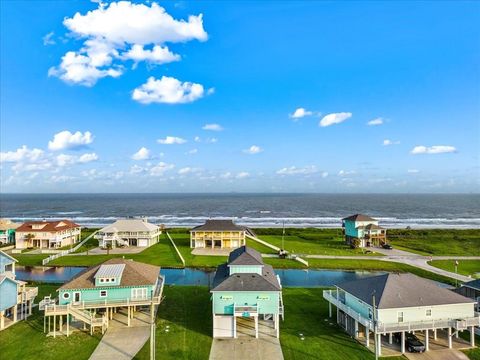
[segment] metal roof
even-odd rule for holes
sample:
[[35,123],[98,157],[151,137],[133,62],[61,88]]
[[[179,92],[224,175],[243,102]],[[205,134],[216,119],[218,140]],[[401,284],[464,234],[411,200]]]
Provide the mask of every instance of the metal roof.
[[125,264],[104,264],[99,267],[99,268],[95,275],[95,278],[117,278],[121,277],[125,268]]
[[265,265],[262,269],[262,275],[255,273],[235,273],[229,276],[229,270],[227,264],[222,264],[217,269],[213,282],[211,291],[281,291],[281,287],[271,265]]
[[479,290],[480,292],[480,279],[475,279],[477,280],[474,280],[467,282],[462,285],[464,287],[473,288],[471,289]]

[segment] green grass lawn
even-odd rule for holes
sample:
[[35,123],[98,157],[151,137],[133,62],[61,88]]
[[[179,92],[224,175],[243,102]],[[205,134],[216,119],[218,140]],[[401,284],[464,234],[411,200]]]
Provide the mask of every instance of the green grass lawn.
[[[91,237],[91,238],[78,249],[73,253],[81,253],[89,250],[93,248],[98,247],[98,240],[94,238],[94,236]],[[82,241],[99,229],[95,228],[86,228],[82,229],[81,241]]]
[[376,260],[355,260],[333,259],[314,259],[308,258],[310,268],[329,269],[337,269],[363,271],[361,270],[370,271],[406,272],[409,272],[425,278],[450,284],[455,284],[455,280],[421,269],[409,265],[386,261]]
[[[300,229],[295,229],[289,228],[285,230],[284,244],[286,250],[292,253],[301,254],[334,255],[342,256],[359,255],[366,255],[362,249],[352,249],[343,241],[341,229],[316,229],[312,228]],[[253,229],[259,238],[276,246],[282,249],[282,229],[276,229],[270,228],[268,229]],[[367,255],[377,255],[381,256],[381,254],[376,254],[370,253]]]
[[[165,286],[164,291],[165,299],[160,306],[158,310],[156,325],[156,354],[158,359],[167,360],[181,360],[208,359],[210,351],[212,339],[212,321],[210,295],[207,287],[177,286]],[[135,359],[140,360],[145,360],[149,359],[149,350],[150,344],[148,342],[136,356]]]
[[447,255],[470,256],[480,256],[480,229],[461,230],[449,229],[410,230],[391,229],[387,231],[387,236],[390,242],[394,247],[424,255]]
[[24,253],[20,254],[10,254],[18,261],[17,265],[30,266],[41,266],[42,264],[42,260],[48,257],[50,255],[48,254],[27,254]]
[[[33,315],[25,321],[21,321],[5,330],[0,333],[0,359],[9,359],[36,360],[38,359],[47,360],[73,359],[78,360],[88,359],[100,340],[101,335],[96,333],[93,337],[86,333],[80,332],[74,332],[68,337],[47,337],[43,332],[43,312],[39,312],[38,308],[34,308]],[[46,295],[50,294],[54,295],[56,288],[60,285],[46,284],[40,284],[37,302]]]
[[[480,275],[480,260],[459,260],[458,262],[459,264],[457,269],[458,273],[466,276],[478,274]],[[428,262],[431,265],[451,272],[455,272],[455,260],[435,260]]]

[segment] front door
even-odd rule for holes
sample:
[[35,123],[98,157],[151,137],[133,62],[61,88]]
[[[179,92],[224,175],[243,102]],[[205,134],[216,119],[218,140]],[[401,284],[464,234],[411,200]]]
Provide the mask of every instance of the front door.
[[147,293],[148,289],[146,288],[133,288],[132,291],[132,300],[136,300],[147,299]]
[[81,293],[79,292],[74,292],[74,303],[79,303],[81,300]]

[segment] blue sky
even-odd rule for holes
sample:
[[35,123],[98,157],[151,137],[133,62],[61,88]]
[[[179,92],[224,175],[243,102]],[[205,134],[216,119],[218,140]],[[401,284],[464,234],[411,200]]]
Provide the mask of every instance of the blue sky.
[[480,4],[476,2],[213,2],[191,1],[98,3],[86,1],[9,1],[1,3],[0,88],[1,192],[439,192],[478,192],[480,181]]

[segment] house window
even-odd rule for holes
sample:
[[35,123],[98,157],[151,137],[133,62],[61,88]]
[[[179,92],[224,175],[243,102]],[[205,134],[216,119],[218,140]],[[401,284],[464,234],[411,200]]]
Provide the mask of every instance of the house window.
[[104,283],[105,279],[101,278],[100,279],[100,283]]
[[431,309],[427,309],[426,312],[426,316],[429,317],[432,315],[432,310]]
[[107,297],[107,290],[101,290],[100,293],[100,297]]
[[111,278],[110,281],[111,282],[115,282],[115,278]]
[[62,294],[64,295],[62,295],[64,299],[69,299],[70,297],[70,293],[66,292],[64,293]]
[[398,322],[400,323],[404,321],[404,313],[402,312],[398,312],[397,315]]

